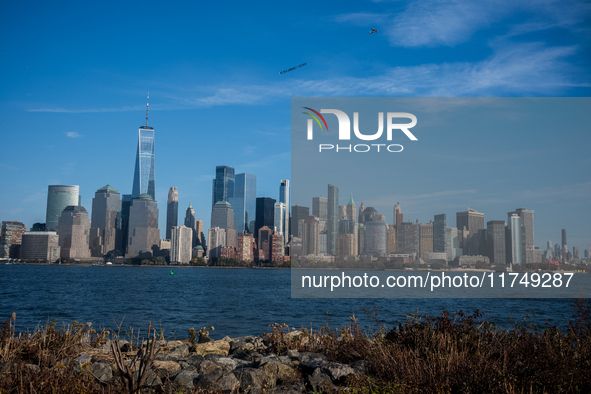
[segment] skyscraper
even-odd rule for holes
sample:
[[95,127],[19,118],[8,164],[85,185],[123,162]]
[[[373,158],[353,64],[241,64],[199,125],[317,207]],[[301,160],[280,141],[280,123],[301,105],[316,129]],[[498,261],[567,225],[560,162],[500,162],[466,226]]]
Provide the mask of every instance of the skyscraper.
[[433,253],[433,223],[428,223],[426,224],[419,224],[419,258],[425,258],[425,253]]
[[312,208],[312,216],[318,217],[319,221],[325,221],[327,220],[327,216],[328,208],[327,209],[328,199],[325,197],[314,197],[312,203],[313,201]]
[[283,239],[285,244],[289,243],[290,229],[289,225],[290,221],[290,204],[289,206],[290,198],[290,184],[289,180],[281,180],[280,187],[279,198],[279,202],[285,204],[285,209],[283,213],[283,226],[280,230],[278,227],[277,231],[283,235]]
[[195,215],[195,212],[193,208],[191,202],[186,210],[186,215],[184,221],[184,225],[187,227],[191,228],[193,231],[193,236],[192,247],[198,246],[199,242],[198,237],[199,237]]
[[327,254],[335,256],[337,252],[338,225],[339,203],[339,189],[329,183],[328,188],[327,220]]
[[167,208],[166,238],[166,239],[171,240],[171,236],[172,227],[178,226],[178,191],[177,187],[171,187],[169,190]]
[[532,264],[534,261],[533,250],[534,252],[534,220],[533,216],[534,212],[533,210],[527,210],[524,208],[519,208],[512,212],[508,212],[508,220],[513,214],[517,214],[521,219],[521,244],[522,260],[523,264]]
[[56,227],[56,231],[59,237],[60,257],[69,259],[82,258],[87,258],[91,256],[89,247],[90,221],[88,213],[84,207],[75,205],[67,207],[63,210]]
[[434,216],[433,231],[433,252],[438,253],[446,253],[446,214],[440,214]]
[[356,224],[357,220],[357,209],[351,193],[350,195],[350,199],[346,207],[346,214],[348,218],[348,220],[353,220]]
[[400,225],[403,221],[403,215],[401,212],[401,208],[399,202],[397,202],[397,203],[394,207],[394,225],[396,226]]
[[54,231],[57,225],[62,212],[67,206],[75,206],[79,205],[79,186],[75,185],[50,185],[48,188],[48,192],[46,216],[46,225],[47,231]]
[[256,212],[255,235],[258,244],[260,245],[260,241],[258,238],[259,230],[265,226],[271,229],[274,227],[274,216],[275,204],[276,200],[268,197],[257,197],[256,200]]
[[305,220],[309,215],[310,217],[309,207],[304,207],[296,205],[292,207],[291,230],[291,234],[295,237],[301,238],[303,235],[303,231],[300,231],[300,220]]
[[213,181],[212,196],[212,209],[216,202],[223,201],[230,202],[229,199],[234,196],[235,173],[235,169],[233,167],[225,166],[216,166],[216,176]]
[[221,201],[217,201],[212,210],[211,219],[211,228],[217,227],[224,230],[226,234],[226,244],[220,246],[230,246],[235,247],[237,240],[237,234],[234,226],[234,213],[232,208],[229,202]]
[[274,231],[277,231],[279,234],[284,235],[283,231],[285,230],[285,222],[284,224],[285,217],[286,207],[285,203],[280,202],[276,202],[274,205]]
[[174,226],[171,230],[171,248],[170,263],[187,264],[191,261],[193,231],[191,228],[184,226]]
[[419,224],[410,222],[403,222],[398,224],[397,228],[398,244],[398,253],[409,254],[414,253],[418,258],[420,249],[420,241]]
[[146,114],[146,122],[145,126],[140,126],[138,134],[138,140],[132,194],[132,198],[137,198],[142,194],[148,193],[155,202],[155,135],[154,128],[148,125],[149,93],[148,98]]
[[158,210],[156,201],[153,200],[149,194],[145,193],[132,200],[129,216],[129,232],[127,252],[126,257],[131,258],[141,257],[142,258],[152,258],[154,246],[158,246],[160,239],[160,231],[158,228]]
[[506,251],[506,225],[504,221],[500,220],[495,220],[487,222],[488,258],[489,257],[489,262],[506,265]]
[[98,253],[93,253],[98,257],[102,256],[113,250],[121,250],[117,242],[120,237],[121,205],[121,200],[119,192],[109,185],[107,185],[97,190],[92,202],[92,217],[91,228],[98,229],[99,243]]
[[522,259],[522,237],[521,232],[522,228],[521,223],[521,218],[518,214],[514,213],[509,217],[508,224],[508,228],[510,244],[510,248],[508,251],[509,263],[516,265],[521,265],[523,260]]
[[254,233],[254,228],[251,228],[251,222],[255,221],[256,209],[256,176],[251,174],[244,173],[235,175],[234,186],[234,195],[228,199],[233,209],[234,213],[235,227],[237,234],[244,233],[245,230],[249,233]]
[[477,255],[480,242],[480,235],[479,230],[485,229],[484,222],[484,214],[468,207],[465,212],[457,212],[456,217],[458,230],[460,230],[459,234],[463,234],[462,230],[468,230],[468,235],[465,240],[463,236],[459,239],[460,243],[460,246],[463,250],[463,255]]

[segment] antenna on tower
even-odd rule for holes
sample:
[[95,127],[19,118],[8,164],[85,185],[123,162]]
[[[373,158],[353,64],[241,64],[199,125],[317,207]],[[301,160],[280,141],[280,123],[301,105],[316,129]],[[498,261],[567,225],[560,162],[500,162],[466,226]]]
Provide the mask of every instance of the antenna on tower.
[[148,125],[148,120],[149,104],[149,93],[148,91],[147,97],[147,101],[146,118],[146,128]]

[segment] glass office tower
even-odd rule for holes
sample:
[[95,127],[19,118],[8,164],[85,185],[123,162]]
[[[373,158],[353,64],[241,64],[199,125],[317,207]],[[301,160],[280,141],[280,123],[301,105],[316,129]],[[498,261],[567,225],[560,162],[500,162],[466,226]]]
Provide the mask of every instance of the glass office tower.
[[46,216],[46,225],[47,231],[55,231],[59,218],[61,215],[63,210],[68,206],[79,206],[79,186],[75,185],[48,185],[48,192]]
[[154,128],[146,125],[139,128],[137,152],[132,193],[132,198],[137,198],[142,194],[149,194],[155,201],[155,175]]
[[256,219],[256,176],[248,173],[243,173],[235,175],[234,186],[234,196],[229,198],[229,201],[234,211],[236,230],[237,234],[247,231],[249,233],[254,233],[254,226],[250,226]]

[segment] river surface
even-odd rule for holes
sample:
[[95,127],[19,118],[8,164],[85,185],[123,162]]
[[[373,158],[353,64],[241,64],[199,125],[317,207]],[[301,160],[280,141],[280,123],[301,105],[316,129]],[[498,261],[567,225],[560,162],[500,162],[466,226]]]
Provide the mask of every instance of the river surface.
[[209,336],[218,339],[224,336],[258,335],[270,331],[269,324],[286,323],[292,327],[319,327],[327,324],[337,328],[350,323],[350,316],[355,315],[363,328],[370,330],[376,328],[375,322],[364,313],[363,308],[374,310],[375,303],[381,323],[390,327],[416,313],[440,316],[442,309],[472,313],[477,309],[485,313],[487,319],[508,328],[515,322],[531,321],[542,328],[547,323],[564,327],[567,319],[573,315],[572,299],[416,299],[303,299],[291,298],[290,270],[175,267],[171,269],[166,267],[96,266],[46,266],[0,265],[0,321],[16,312],[16,329],[20,332],[34,329],[50,320],[57,320],[59,327],[78,321],[83,323],[92,322],[94,328],[126,331],[131,327],[145,331],[149,322],[164,330],[166,336],[172,338],[187,338],[187,328],[216,327]]

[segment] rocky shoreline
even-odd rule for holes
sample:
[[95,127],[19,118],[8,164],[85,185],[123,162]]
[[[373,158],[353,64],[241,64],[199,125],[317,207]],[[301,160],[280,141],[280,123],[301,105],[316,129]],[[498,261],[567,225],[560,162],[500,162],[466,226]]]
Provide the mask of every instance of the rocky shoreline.
[[[361,376],[366,374],[369,363],[365,361],[358,361],[350,365],[328,361],[326,355],[321,353],[302,352],[292,349],[275,354],[267,336],[247,336],[236,338],[227,336],[220,340],[212,340],[208,337],[200,338],[204,343],[192,344],[189,339],[168,341],[157,339],[155,356],[150,364],[143,388],[166,392],[192,392],[197,389],[229,391],[247,393],[293,393],[337,391],[339,385],[343,385],[349,376]],[[134,363],[133,358],[149,346],[145,343],[136,347],[126,340],[108,340],[96,347],[87,347],[74,357],[68,357],[58,361],[52,368],[74,371],[75,374],[87,373],[103,384],[122,383],[122,375],[117,365],[113,349],[119,347],[124,367],[129,365],[139,382],[140,367],[138,362]],[[42,372],[38,366],[33,364],[25,364],[26,368],[35,373]],[[10,372],[12,366],[0,363],[0,374]],[[287,335],[296,336],[302,333],[293,331]]]

